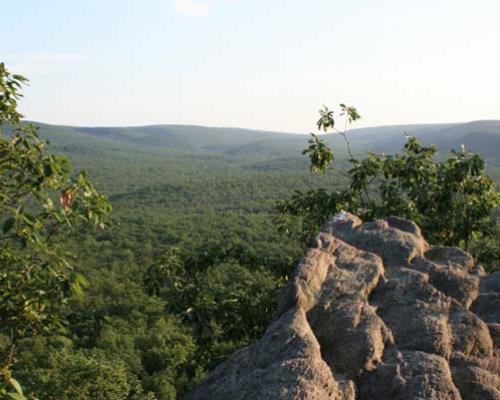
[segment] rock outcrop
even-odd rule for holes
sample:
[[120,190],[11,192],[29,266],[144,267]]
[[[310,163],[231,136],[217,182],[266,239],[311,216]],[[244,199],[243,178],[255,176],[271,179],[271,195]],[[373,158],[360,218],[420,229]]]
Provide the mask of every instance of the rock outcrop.
[[500,400],[500,272],[487,276],[468,254],[459,249],[430,246],[423,238],[419,228],[412,222],[393,217],[365,224],[353,215],[343,213],[326,224],[295,271],[278,302],[277,318],[258,342],[233,354],[227,361],[218,367],[194,390],[188,394],[187,399],[249,400],[256,399],[355,400],[480,400]]

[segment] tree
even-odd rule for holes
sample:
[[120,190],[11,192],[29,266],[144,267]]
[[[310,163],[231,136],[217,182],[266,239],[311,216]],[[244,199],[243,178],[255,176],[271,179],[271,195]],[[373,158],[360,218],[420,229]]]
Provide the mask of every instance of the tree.
[[102,229],[111,208],[106,196],[99,194],[83,172],[73,176],[69,160],[48,151],[48,143],[40,139],[34,126],[21,122],[22,116],[17,110],[17,102],[21,96],[20,89],[27,79],[22,76],[12,74],[0,62],[0,269],[0,331],[4,344],[0,350],[0,377],[4,378],[0,383],[0,394],[7,393],[9,382],[14,385],[19,396],[19,385],[11,378],[10,367],[14,361],[14,351],[17,340],[47,331],[62,324],[61,305],[73,294],[80,295],[87,281],[73,270],[71,255],[64,251],[64,239],[83,224],[91,223]]
[[26,380],[31,380],[30,385],[37,388],[37,397],[46,400],[85,400],[89,399],[102,400],[126,400],[132,388],[128,378],[126,365],[121,361],[109,361],[97,352],[86,352],[77,350],[61,349],[46,353],[41,357],[36,358],[36,362],[24,371],[23,376]]
[[[143,282],[146,292],[164,300],[167,312],[179,316],[184,323],[191,328],[199,350],[196,355],[197,366],[210,370],[228,356],[232,351],[257,339],[269,324],[274,312],[276,294],[282,283],[281,279],[277,278],[263,267],[237,243],[219,243],[217,247],[206,246],[194,258],[192,254],[182,254],[182,248],[170,247],[161,258],[144,272]],[[247,257],[249,266],[243,265]]]
[[[437,149],[434,145],[424,146],[414,137],[409,136],[402,153],[379,155],[369,152],[361,159],[354,157],[346,131],[336,131],[334,113],[326,107],[320,111],[320,118],[317,123],[318,129],[326,131],[333,129],[344,138],[348,150],[350,167],[344,174],[348,180],[347,186],[341,190],[330,192],[323,188],[304,192],[297,192],[290,198],[278,203],[277,208],[278,213],[277,220],[281,229],[289,231],[299,231],[304,239],[311,237],[327,219],[342,210],[350,211],[367,220],[393,215],[414,220],[422,227],[427,238],[431,243],[452,246],[459,246],[474,253],[481,261],[491,261],[491,254],[498,251],[498,245],[480,246],[479,242],[487,243],[495,239],[496,225],[491,212],[500,205],[500,196],[493,181],[485,172],[485,163],[480,155],[468,152],[463,145],[461,151],[452,151],[450,157],[441,161],[436,158]],[[303,153],[309,155],[313,172],[325,173],[333,162],[333,150],[316,135],[311,134],[310,145]],[[345,117],[345,128],[361,117],[355,108],[340,104],[341,116]]]

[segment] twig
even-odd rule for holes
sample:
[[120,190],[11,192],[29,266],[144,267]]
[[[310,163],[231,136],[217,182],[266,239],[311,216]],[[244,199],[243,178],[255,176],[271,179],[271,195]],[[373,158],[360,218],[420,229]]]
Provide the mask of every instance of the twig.
[[339,133],[344,139],[344,140],[346,144],[348,153],[352,161],[353,160],[355,159],[353,154],[352,151],[351,144],[346,135],[345,132],[339,131],[338,129],[334,128],[335,132]]

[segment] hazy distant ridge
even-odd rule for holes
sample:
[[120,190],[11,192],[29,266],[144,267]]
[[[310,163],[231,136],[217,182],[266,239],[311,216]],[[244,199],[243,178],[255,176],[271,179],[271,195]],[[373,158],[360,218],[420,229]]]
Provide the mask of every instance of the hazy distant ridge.
[[[35,122],[41,129],[41,134],[59,145],[64,144],[67,148],[73,142],[90,146],[102,143],[127,145],[129,149],[165,148],[197,152],[220,153],[231,155],[297,156],[307,143],[307,134],[296,134],[235,128],[224,128],[182,125],[157,125],[134,127],[78,127],[49,125]],[[487,120],[462,123],[399,125],[352,129],[348,134],[355,151],[368,150],[383,152],[392,152],[400,149],[405,142],[404,133],[417,136],[425,143],[435,143],[443,151],[453,148],[459,149],[461,144],[488,157],[500,158],[500,120]],[[342,138],[337,134],[323,135],[330,143],[338,148],[343,149]]]

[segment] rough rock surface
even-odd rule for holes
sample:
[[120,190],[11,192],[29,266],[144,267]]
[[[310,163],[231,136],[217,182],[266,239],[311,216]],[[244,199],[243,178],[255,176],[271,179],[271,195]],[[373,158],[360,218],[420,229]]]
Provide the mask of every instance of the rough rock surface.
[[227,361],[215,369],[195,390],[188,394],[187,399],[248,399],[409,400],[414,399],[445,400],[500,400],[500,272],[487,276],[468,254],[459,249],[428,246],[415,223],[394,217],[367,223],[350,214],[344,214],[327,223],[294,273],[278,302],[277,318],[258,342],[233,354]]

